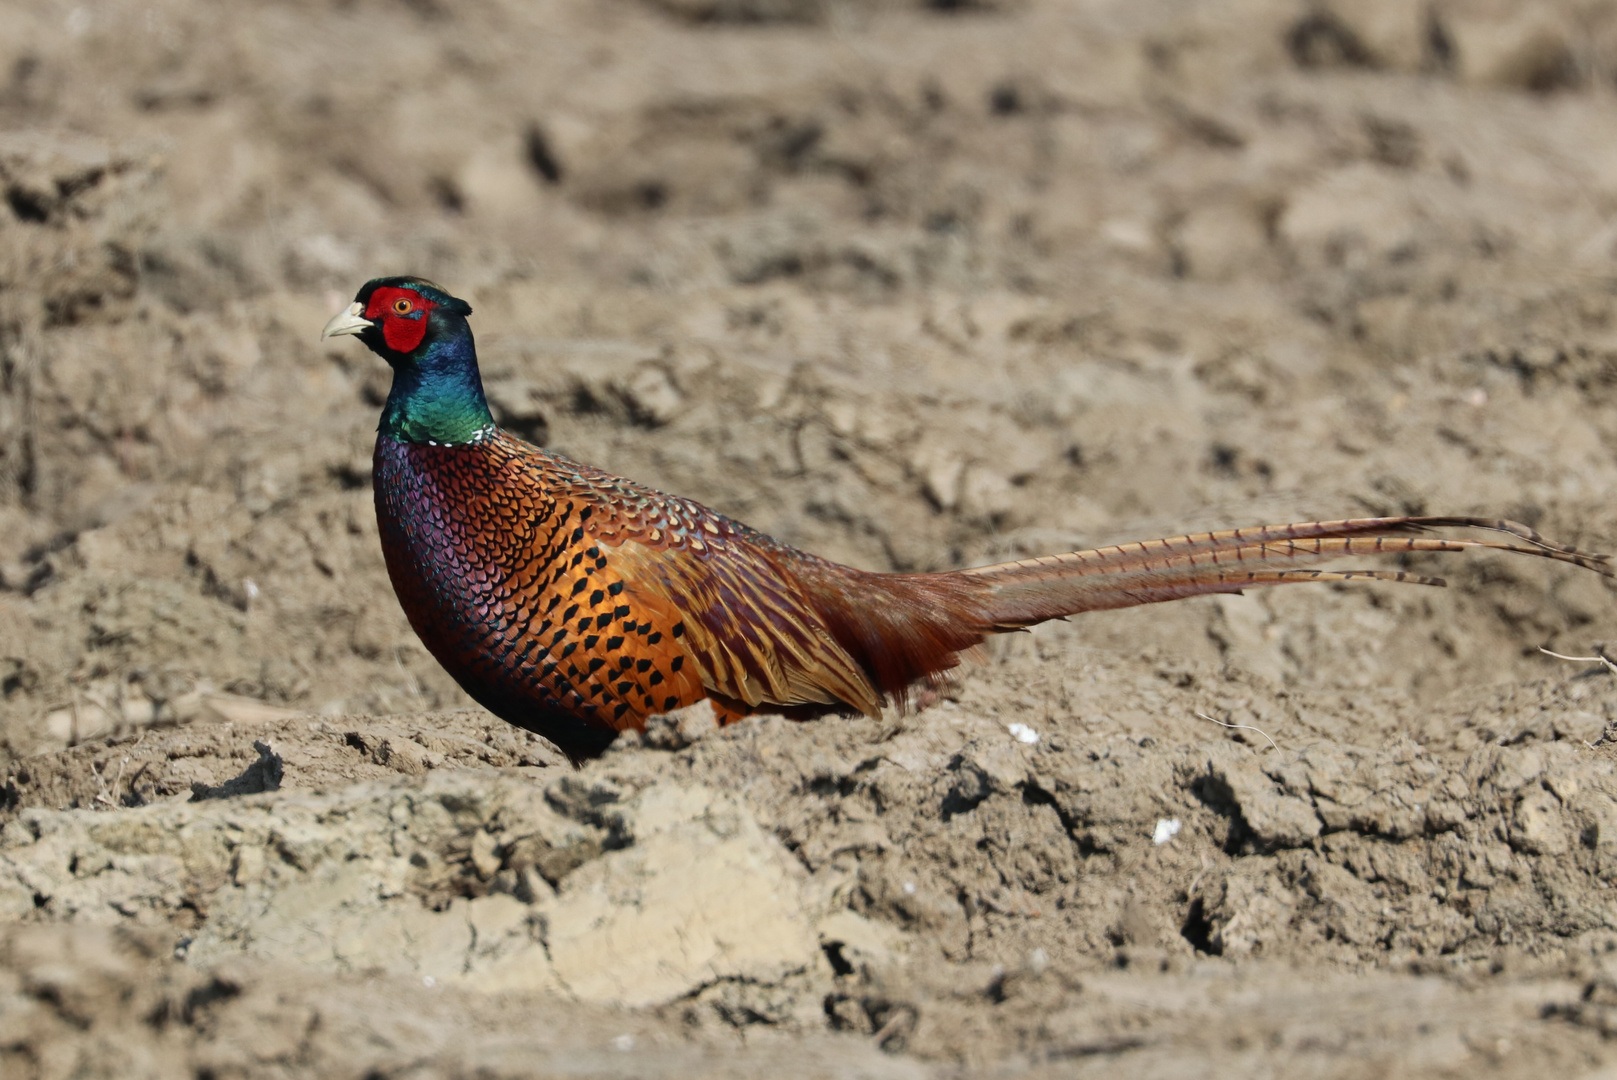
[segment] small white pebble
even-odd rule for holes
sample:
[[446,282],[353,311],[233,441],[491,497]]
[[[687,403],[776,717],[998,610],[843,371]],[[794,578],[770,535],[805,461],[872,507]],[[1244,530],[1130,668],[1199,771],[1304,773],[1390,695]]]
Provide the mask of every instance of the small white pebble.
[[246,578],[243,583],[245,592],[248,600],[256,599],[260,594],[260,589],[256,582],[250,578]]
[[1011,723],[1006,727],[1010,734],[1018,741],[1024,744],[1036,744],[1040,737],[1036,731],[1028,725],[1020,723]]
[[1152,836],[1153,845],[1161,845],[1170,841],[1181,831],[1182,825],[1181,820],[1176,819],[1157,819]]
[[422,983],[424,987],[431,988],[436,985],[436,979],[432,976],[428,975],[422,977]]
[[914,895],[917,891],[917,887],[915,883],[911,881],[905,881],[902,886],[902,891],[907,895]]
[[1488,400],[1488,395],[1486,390],[1479,387],[1467,391],[1464,396],[1464,401],[1468,404],[1474,407],[1481,407],[1487,404]]
[[635,1039],[633,1035],[625,1033],[614,1037],[611,1041],[611,1046],[616,1050],[622,1052],[629,1052],[635,1047]]
[[1047,952],[1042,948],[1036,948],[1030,956],[1029,965],[1033,972],[1036,974],[1042,973],[1048,965],[1049,959]]

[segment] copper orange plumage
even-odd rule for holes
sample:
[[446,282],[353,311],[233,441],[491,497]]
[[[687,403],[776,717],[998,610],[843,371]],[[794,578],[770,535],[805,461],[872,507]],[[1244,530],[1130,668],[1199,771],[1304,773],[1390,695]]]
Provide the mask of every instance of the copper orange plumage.
[[[710,698],[723,722],[761,711],[879,713],[884,705],[957,665],[962,652],[995,634],[1082,612],[1288,583],[1364,578],[1430,584],[1442,581],[1400,571],[1297,569],[1334,556],[1493,549],[1558,559],[1611,576],[1608,557],[1554,544],[1513,521],[1452,517],[1395,517],[1300,523],[1184,536],[940,573],[888,574],[855,570],[795,549],[692,501],[658,492],[529,444],[497,428],[484,399],[466,303],[421,278],[372,280],[326,327],[324,336],[356,334],[395,370],[375,449],[375,498],[384,555],[392,583],[410,623],[430,652],[473,698],[500,717],[551,739],[575,763],[599,753],[622,731],[641,728],[649,716]],[[1472,527],[1508,534],[1508,540],[1424,536],[1439,527]]]

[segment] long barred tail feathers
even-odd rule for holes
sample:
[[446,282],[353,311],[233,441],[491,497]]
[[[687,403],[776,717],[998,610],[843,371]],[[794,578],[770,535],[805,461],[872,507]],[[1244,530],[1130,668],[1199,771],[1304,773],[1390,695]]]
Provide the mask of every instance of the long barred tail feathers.
[[[1247,588],[1310,582],[1377,580],[1441,586],[1442,579],[1402,570],[1306,568],[1311,564],[1342,556],[1499,550],[1570,563],[1614,577],[1609,558],[1548,541],[1524,525],[1503,520],[1447,517],[1385,517],[1258,527],[1167,538],[940,573],[885,574],[856,571],[815,559],[801,558],[792,562],[793,575],[840,659],[850,659],[868,678],[870,694],[836,694],[844,703],[874,716],[881,698],[903,705],[910,687],[918,681],[936,681],[988,636],[1087,611],[1128,607],[1214,593],[1238,593]],[[1432,536],[1433,529],[1465,526],[1506,535],[1507,539],[1467,539]]]
[[[1206,594],[1239,592],[1248,587],[1322,581],[1381,580],[1441,586],[1444,580],[1401,571],[1369,570],[1316,571],[1294,567],[1348,555],[1387,555],[1479,549],[1505,551],[1571,563],[1609,577],[1615,575],[1609,557],[1551,542],[1524,525],[1506,520],[1452,517],[1386,517],[1267,526],[1197,534],[1042,557],[959,571],[989,588],[986,615],[990,631],[1010,630],[1085,611],[1126,607]],[[1423,534],[1443,527],[1466,527],[1507,534],[1515,540],[1441,538]]]

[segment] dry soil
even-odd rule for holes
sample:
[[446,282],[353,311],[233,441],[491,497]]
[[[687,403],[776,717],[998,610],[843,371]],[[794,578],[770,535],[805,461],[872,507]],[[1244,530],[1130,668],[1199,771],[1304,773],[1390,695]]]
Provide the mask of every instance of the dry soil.
[[701,714],[671,718],[576,773],[548,745],[474,709],[414,640],[387,585],[370,504],[370,442],[388,371],[353,341],[318,342],[319,326],[373,275],[419,272],[470,300],[495,415],[526,438],[726,511],[795,544],[870,569],[930,569],[1209,527],[1384,512],[1504,514],[1593,549],[1617,549],[1617,3],[1469,0],[1103,0],[334,0],[228,5],[189,0],[0,4],[0,847],[0,1075],[37,1077],[1032,1076],[1612,1077],[1617,1054],[1617,681],[1599,665],[1555,662],[1538,648],[1586,656],[1614,637],[1613,587],[1579,569],[1507,556],[1415,562],[1451,587],[1307,587],[1093,615],[1000,641],[918,714],[800,724],[768,717],[713,734]]

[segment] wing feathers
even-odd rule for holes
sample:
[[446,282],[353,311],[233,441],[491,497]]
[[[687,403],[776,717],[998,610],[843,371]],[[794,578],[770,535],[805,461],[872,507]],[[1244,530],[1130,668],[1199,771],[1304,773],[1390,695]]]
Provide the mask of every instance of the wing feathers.
[[655,592],[659,599],[683,614],[688,654],[701,672],[704,684],[711,690],[755,707],[764,704],[845,704],[872,715],[880,714],[880,697],[861,668],[837,642],[805,592],[782,565],[760,550],[731,543],[721,557],[699,557],[687,550],[663,550],[631,540],[618,547],[615,558],[625,563],[637,593]]

